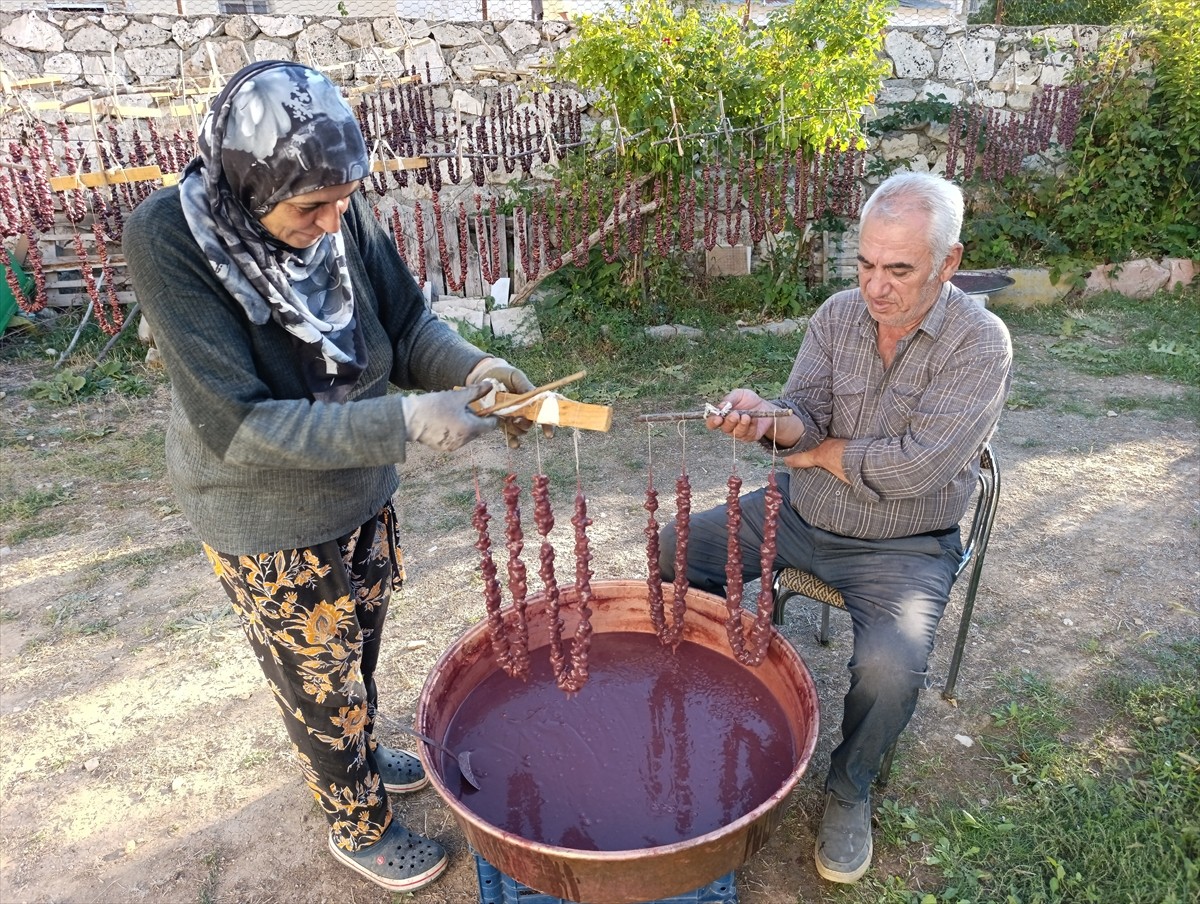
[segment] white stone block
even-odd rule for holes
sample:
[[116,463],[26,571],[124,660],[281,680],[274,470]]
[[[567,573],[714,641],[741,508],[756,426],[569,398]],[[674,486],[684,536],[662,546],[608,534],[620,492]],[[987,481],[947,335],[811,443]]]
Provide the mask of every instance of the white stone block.
[[171,27],[172,40],[182,49],[188,49],[212,34],[215,24],[212,17],[207,16],[196,18],[178,18]]
[[180,73],[180,63],[178,51],[172,48],[157,47],[129,48],[124,55],[126,64],[137,79],[144,83],[153,83],[178,77]]
[[934,72],[934,60],[929,48],[910,32],[891,30],[885,34],[885,49],[892,60],[896,76],[902,78],[926,78]]
[[508,338],[517,346],[527,346],[537,344],[543,340],[535,309],[528,305],[495,309],[490,313],[490,321],[492,332],[497,337]]
[[123,47],[136,48],[159,48],[168,38],[169,32],[150,23],[133,22],[119,35],[118,44]]
[[469,93],[460,89],[456,89],[452,97],[451,106],[455,111],[472,116],[482,116],[484,107],[482,102]]
[[363,21],[352,22],[352,23],[340,26],[336,30],[337,36],[352,48],[372,50],[375,46],[374,32],[369,22]]
[[911,82],[900,80],[892,80],[883,82],[877,100],[878,105],[887,106],[909,102],[916,99],[917,93]]
[[46,57],[44,62],[45,74],[50,75],[61,75],[71,78],[81,76],[83,71],[82,62],[76,54],[65,52]]
[[438,319],[452,323],[464,323],[480,331],[484,329],[486,317],[486,312],[451,306],[444,306],[442,310],[437,313]]
[[490,294],[493,300],[493,308],[507,308],[511,292],[511,279],[508,277],[500,277],[490,288]]
[[938,82],[926,82],[918,94],[918,99],[925,100],[939,96],[948,103],[955,104],[960,103],[964,98],[964,91],[958,87]]
[[322,25],[310,25],[295,39],[295,59],[316,68],[335,65],[350,58],[350,47],[330,29]]
[[1044,87],[1059,86],[1065,82],[1070,70],[1066,67],[1044,66],[1041,71],[1039,79],[1039,84]]
[[304,21],[300,16],[294,15],[275,16],[263,15],[252,15],[251,18],[261,31],[261,32],[269,37],[290,37],[300,34],[304,29]]
[[98,86],[126,85],[128,81],[129,70],[124,60],[108,54],[97,56],[89,56],[81,57],[84,81],[89,85]]
[[486,299],[481,297],[468,297],[446,296],[432,301],[431,308],[435,314],[441,314],[451,311],[460,310],[474,312],[484,312],[486,308]]
[[428,77],[431,83],[440,83],[446,81],[450,74],[447,64],[437,43],[430,39],[426,38],[406,43],[403,48],[404,67],[405,71],[411,71],[414,67],[423,80],[426,77],[428,67]]
[[431,36],[440,46],[453,48],[473,45],[482,42],[482,35],[478,30],[457,24],[449,23],[441,23],[433,26],[430,31]]
[[900,159],[908,159],[917,153],[919,149],[919,140],[917,134],[907,133],[895,138],[884,138],[881,144],[881,151],[884,158],[889,160]]
[[513,68],[512,61],[502,49],[494,45],[482,44],[463,49],[456,54],[451,63],[452,72],[461,80],[474,82],[483,77],[495,77],[496,73],[512,72]]
[[539,31],[532,24],[522,21],[513,21],[500,32],[500,37],[511,53],[516,54],[529,47],[540,45],[541,37]]
[[1007,96],[1005,92],[986,89],[979,89],[974,96],[974,101],[981,105],[997,109],[1003,109],[1006,105]]
[[88,25],[74,33],[66,44],[66,49],[77,52],[87,53],[96,52],[110,52],[116,45],[116,36],[102,28],[92,25]]
[[0,33],[0,41],[22,49],[38,53],[58,53],[65,49],[64,41],[59,29],[39,18],[37,14],[31,12],[13,19]]
[[1021,112],[1029,111],[1032,107],[1032,102],[1035,95],[1033,91],[1027,90],[1017,90],[1009,93],[1007,105],[1010,110]]
[[259,28],[250,15],[232,15],[225,21],[224,35],[241,40],[249,40],[259,34]]
[[267,38],[258,38],[251,42],[250,48],[252,57],[255,61],[276,60],[290,60],[292,56],[292,48],[287,44]]
[[938,78],[954,82],[987,82],[995,75],[995,63],[996,41],[976,38],[953,37],[943,48],[937,71]]

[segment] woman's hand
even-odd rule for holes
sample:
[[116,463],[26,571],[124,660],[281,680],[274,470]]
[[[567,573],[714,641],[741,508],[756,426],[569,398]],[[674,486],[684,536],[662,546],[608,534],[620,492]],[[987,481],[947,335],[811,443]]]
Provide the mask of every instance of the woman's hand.
[[[524,373],[501,358],[490,357],[483,359],[468,375],[465,383],[469,386],[477,385],[487,381],[493,381],[501,385],[506,391],[517,394],[528,392],[536,388]],[[532,427],[532,422],[525,418],[502,418],[501,423],[509,448],[517,448],[520,444],[520,438]],[[553,428],[549,425],[543,425],[543,435],[548,438],[553,436]]]
[[478,436],[495,429],[499,419],[493,416],[481,417],[468,407],[488,392],[486,385],[476,385],[463,388],[403,397],[401,402],[405,423],[407,440],[419,442],[442,452],[456,450]]

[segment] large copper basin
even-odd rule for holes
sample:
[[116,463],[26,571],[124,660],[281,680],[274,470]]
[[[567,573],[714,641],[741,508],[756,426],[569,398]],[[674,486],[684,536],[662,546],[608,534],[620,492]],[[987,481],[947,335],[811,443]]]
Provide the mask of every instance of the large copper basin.
[[[452,760],[425,744],[418,747],[434,788],[447,803],[471,847],[501,872],[544,894],[588,904],[635,904],[687,893],[739,867],[764,845],[782,818],[785,803],[809,764],[819,730],[818,697],[811,675],[794,648],[775,631],[766,658],[753,672],[782,710],[796,760],[781,785],[765,801],[726,825],[680,842],[627,850],[581,850],[533,841],[493,825],[473,811],[460,796],[461,782]],[[467,630],[438,661],[425,682],[417,707],[417,729],[436,739],[445,739],[456,713],[473,690],[497,670],[485,621]],[[644,581],[599,581],[593,583],[592,625],[595,636],[610,632],[653,633]],[[725,629],[726,609],[723,599],[691,589],[683,639],[718,653],[740,669],[729,648]],[[527,609],[532,656],[546,655],[549,641],[548,611],[541,596],[533,596]],[[573,605],[564,610],[567,637],[574,626]],[[747,612],[743,616],[748,637],[752,616]]]

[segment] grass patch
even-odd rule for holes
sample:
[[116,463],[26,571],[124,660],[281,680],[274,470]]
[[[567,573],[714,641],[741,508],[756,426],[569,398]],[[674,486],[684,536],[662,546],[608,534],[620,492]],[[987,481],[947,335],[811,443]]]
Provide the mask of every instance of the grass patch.
[[142,583],[145,576],[150,572],[196,556],[199,552],[196,543],[189,541],[182,541],[167,546],[150,548],[122,554],[90,563],[86,570],[80,572],[79,580],[80,586],[91,587],[114,575],[122,575],[133,588]]
[[61,504],[71,498],[70,489],[60,486],[29,490],[9,500],[0,501],[0,520],[9,521],[14,519],[23,520],[32,519],[45,510]]
[[1200,388],[1200,294],[1194,290],[1180,294],[1161,292],[1149,299],[1137,300],[1109,293],[1087,300],[1084,308],[1056,305],[1027,309],[1000,308],[1000,313],[1015,334],[1032,333],[1052,337],[1049,352],[1080,372],[1096,376],[1143,374],[1180,382],[1191,389],[1183,398],[1151,403],[1139,399],[1139,407],[1162,405],[1157,410],[1200,420]]
[[1058,736],[1068,725],[1067,700],[1046,683],[1026,674],[1007,683],[1012,699],[995,712],[995,731],[985,742],[1000,764],[995,802],[941,808],[929,814],[885,800],[879,809],[887,841],[900,847],[908,867],[897,872],[922,874],[920,892],[902,878],[861,883],[849,900],[940,904],[944,902],[1154,902],[1176,904],[1193,901],[1200,874],[1200,642],[1192,641],[1170,648],[1158,677],[1108,685],[1103,691],[1118,710],[1112,719],[1084,743],[1064,744]]

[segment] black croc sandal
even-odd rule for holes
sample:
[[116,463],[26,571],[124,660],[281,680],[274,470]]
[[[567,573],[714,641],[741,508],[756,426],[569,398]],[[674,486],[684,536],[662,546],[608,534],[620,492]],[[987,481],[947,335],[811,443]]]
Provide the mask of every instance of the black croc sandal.
[[405,892],[417,890],[434,881],[444,872],[448,864],[448,856],[440,844],[411,832],[394,820],[377,843],[352,852],[344,850],[337,846],[331,833],[329,837],[329,848],[336,859],[369,880],[389,890]]
[[419,790],[429,785],[429,779],[419,759],[407,751],[395,750],[378,744],[374,752],[376,763],[380,771],[383,786],[388,793],[406,793]]

